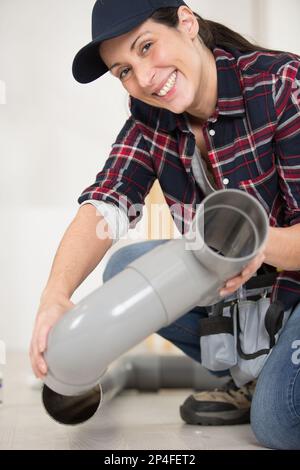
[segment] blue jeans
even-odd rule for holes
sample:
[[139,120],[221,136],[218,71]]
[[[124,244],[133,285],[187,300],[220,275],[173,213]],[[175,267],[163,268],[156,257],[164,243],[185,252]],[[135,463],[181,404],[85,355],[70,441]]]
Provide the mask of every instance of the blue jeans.
[[[265,364],[258,380],[251,407],[251,423],[252,429],[258,440],[265,447],[276,449],[300,449],[300,303],[295,308],[271,354]],[[199,319],[207,316],[207,311],[205,307],[196,307],[167,327],[160,329],[157,333],[174,344],[190,357],[201,363],[200,339],[198,329]],[[167,240],[159,240],[132,244],[123,248],[114,253],[108,263],[103,275],[104,282],[120,272],[131,262]],[[228,371],[224,371],[216,375],[228,375]]]

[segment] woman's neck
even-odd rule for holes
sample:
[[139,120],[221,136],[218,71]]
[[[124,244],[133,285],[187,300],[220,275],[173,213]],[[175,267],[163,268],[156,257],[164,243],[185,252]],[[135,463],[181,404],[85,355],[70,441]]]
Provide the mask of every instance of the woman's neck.
[[203,48],[203,52],[202,63],[206,65],[202,69],[201,82],[199,88],[199,94],[196,104],[187,110],[187,114],[191,115],[191,119],[199,124],[206,122],[214,113],[216,109],[218,96],[217,69],[215,59],[211,51],[207,48]]

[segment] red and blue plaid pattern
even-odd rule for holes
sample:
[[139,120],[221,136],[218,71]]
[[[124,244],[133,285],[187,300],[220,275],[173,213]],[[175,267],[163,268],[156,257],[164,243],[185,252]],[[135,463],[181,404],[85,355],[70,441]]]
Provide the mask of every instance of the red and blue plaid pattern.
[[[238,188],[247,192],[259,200],[267,212],[271,226],[284,227],[300,223],[300,57],[290,54],[255,52],[245,54],[237,51],[215,48],[214,53],[218,74],[218,102],[216,112],[202,128],[217,188],[224,189],[225,179],[227,188]],[[126,210],[132,227],[140,219],[141,211],[132,208],[137,205],[141,207],[156,178],[158,179],[175,222],[180,232],[185,233],[199,203],[203,200],[204,196],[195,181],[191,167],[195,146],[195,137],[189,129],[185,115],[176,115],[166,110],[153,107],[131,97],[131,115],[118,136],[104,167],[93,185],[84,190],[78,202],[93,199],[114,203]],[[274,287],[272,297],[282,300],[287,308],[300,301],[300,272],[280,272]]]

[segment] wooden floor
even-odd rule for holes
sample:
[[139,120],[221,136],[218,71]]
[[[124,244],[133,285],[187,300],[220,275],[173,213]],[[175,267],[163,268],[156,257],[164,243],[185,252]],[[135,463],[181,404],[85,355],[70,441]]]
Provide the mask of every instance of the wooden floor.
[[257,444],[249,426],[215,427],[187,426],[183,423],[179,415],[179,406],[192,390],[164,390],[157,394],[139,393],[132,391],[127,391],[102,407],[92,419],[83,425],[72,427],[60,425],[51,419],[46,413],[41,403],[39,388],[33,385],[29,364],[26,354],[8,354],[7,364],[4,368],[4,401],[0,408],[0,449],[46,449],[55,450],[62,449],[66,450],[85,449],[126,450],[135,449],[156,450],[253,449],[262,449]]

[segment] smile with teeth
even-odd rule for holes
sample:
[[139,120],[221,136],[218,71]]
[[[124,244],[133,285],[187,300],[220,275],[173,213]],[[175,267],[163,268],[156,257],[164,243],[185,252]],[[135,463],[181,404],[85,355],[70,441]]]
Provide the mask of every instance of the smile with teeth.
[[169,93],[174,86],[176,81],[177,75],[177,71],[175,71],[170,77],[164,86],[157,94],[158,96],[162,97],[167,95],[167,93]]

